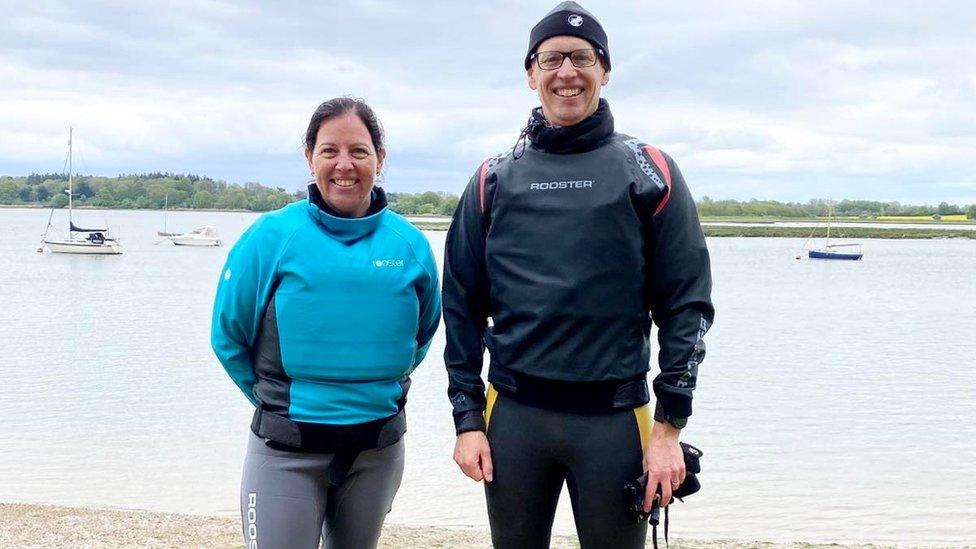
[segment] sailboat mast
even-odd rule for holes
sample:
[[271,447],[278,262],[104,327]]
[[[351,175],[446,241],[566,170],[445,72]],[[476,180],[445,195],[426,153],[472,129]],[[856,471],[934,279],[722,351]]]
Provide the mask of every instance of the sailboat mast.
[[168,208],[168,191],[165,196],[164,213],[164,232],[168,232],[167,224]]
[[73,134],[73,127],[69,127],[69,157],[68,162],[69,174],[69,235],[70,235],[73,222],[72,218],[73,198],[73,181],[72,158]]
[[833,212],[832,201],[828,198],[828,206],[827,211],[828,215],[827,226],[827,235],[825,245],[825,249],[829,248],[829,241],[830,235],[831,223]]

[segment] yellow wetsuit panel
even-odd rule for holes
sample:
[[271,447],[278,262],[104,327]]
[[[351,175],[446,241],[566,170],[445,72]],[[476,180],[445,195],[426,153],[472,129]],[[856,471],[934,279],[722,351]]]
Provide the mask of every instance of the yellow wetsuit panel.
[[498,395],[492,384],[489,384],[487,391],[487,401],[485,413],[485,425],[486,430],[490,421],[491,414]]
[[653,422],[651,412],[650,405],[649,403],[634,409],[635,414],[638,426],[641,446],[642,451],[646,450],[650,441],[650,438],[653,427]]

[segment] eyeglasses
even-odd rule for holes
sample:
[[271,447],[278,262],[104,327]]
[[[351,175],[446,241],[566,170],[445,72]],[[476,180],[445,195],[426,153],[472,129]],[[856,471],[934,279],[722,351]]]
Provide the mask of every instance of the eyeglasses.
[[553,51],[545,51],[532,54],[529,60],[534,60],[540,69],[545,70],[555,70],[561,67],[566,57],[568,57],[574,67],[581,68],[591,67],[596,64],[598,55],[605,55],[602,49],[594,49],[580,49],[569,52]]

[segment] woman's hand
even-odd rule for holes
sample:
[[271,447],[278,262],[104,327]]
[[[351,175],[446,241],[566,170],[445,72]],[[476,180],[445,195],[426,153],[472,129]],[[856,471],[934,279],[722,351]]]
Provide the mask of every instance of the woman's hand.
[[493,468],[490,447],[485,433],[481,431],[468,431],[457,436],[454,454],[454,459],[465,475],[476,481],[492,482],[493,476]]

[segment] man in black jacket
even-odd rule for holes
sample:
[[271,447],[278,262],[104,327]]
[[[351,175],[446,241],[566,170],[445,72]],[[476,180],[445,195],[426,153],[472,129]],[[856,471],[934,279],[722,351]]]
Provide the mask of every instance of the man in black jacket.
[[[525,64],[528,82],[541,100],[515,148],[482,164],[462,196],[447,237],[443,290],[447,344],[445,355],[457,434],[455,460],[467,476],[485,482],[492,536],[495,547],[548,547],[555,506],[564,481],[568,485],[582,547],[644,547],[647,525],[633,520],[624,501],[623,486],[647,471],[646,511],[658,490],[665,503],[686,475],[678,434],[689,418],[698,365],[705,357],[702,338],[713,320],[709,259],[693,199],[674,161],[656,148],[614,131],[613,118],[599,91],[609,81],[610,61],[606,34],[597,20],[573,1],[560,3],[532,29]],[[652,422],[647,382],[652,320],[658,327],[660,372],[652,383],[657,402]],[[490,356],[487,394],[480,375],[486,345]]]

